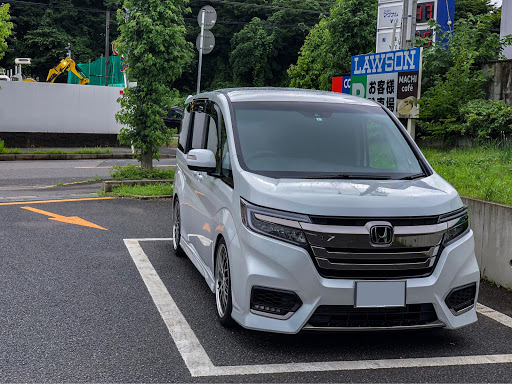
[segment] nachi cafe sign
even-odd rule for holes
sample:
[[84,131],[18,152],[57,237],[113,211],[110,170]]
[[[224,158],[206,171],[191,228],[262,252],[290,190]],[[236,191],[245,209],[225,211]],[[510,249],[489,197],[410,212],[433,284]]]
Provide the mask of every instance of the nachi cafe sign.
[[393,51],[389,52],[355,56],[352,57],[351,74],[351,94],[376,101],[387,107],[400,118],[415,118],[418,114],[418,107],[415,101],[419,99],[421,87],[421,76],[422,48],[413,48],[415,49]]

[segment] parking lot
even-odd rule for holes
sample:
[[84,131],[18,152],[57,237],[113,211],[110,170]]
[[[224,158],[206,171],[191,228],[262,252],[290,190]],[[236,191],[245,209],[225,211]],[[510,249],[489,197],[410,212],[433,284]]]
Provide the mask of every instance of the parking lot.
[[80,200],[7,202],[0,204],[0,213],[3,223],[0,229],[2,293],[0,297],[0,381],[128,381],[163,382],[167,381],[328,382],[385,382],[389,381],[442,382],[508,382],[512,374],[512,294],[486,283],[481,289],[478,324],[454,331],[440,330],[374,333],[307,333],[296,335],[269,334],[245,330],[239,327],[227,331],[217,323],[214,296],[188,259],[174,257],[170,241],[171,200],[141,201],[125,199],[100,199],[94,197]]

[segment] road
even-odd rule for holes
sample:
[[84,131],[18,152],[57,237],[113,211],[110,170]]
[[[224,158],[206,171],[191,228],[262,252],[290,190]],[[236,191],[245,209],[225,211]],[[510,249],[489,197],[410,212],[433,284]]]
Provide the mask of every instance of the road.
[[[479,305],[479,323],[462,329],[410,332],[277,335],[244,330],[239,327],[229,330],[222,328],[216,321],[214,296],[188,258],[178,258],[173,254],[170,241],[171,200],[143,201],[127,199],[100,199],[92,195],[77,200],[63,186],[53,191],[54,203],[39,199],[23,201],[4,190],[4,200],[0,202],[0,253],[2,290],[0,296],[0,382],[334,382],[509,382],[512,371],[512,293],[483,284],[479,302],[493,311]],[[65,178],[88,178],[105,168],[76,168],[84,163],[38,165],[40,170],[31,176],[25,162],[19,165],[21,186]],[[9,180],[1,170],[2,186],[9,186]],[[28,195],[39,193],[37,189],[25,189]]]
[[[112,166],[132,164],[138,164],[137,160],[78,160],[66,161],[62,160],[52,161],[46,160],[42,161],[0,161],[0,202],[12,200],[12,198],[27,199],[47,198],[64,195],[80,197],[92,196],[101,188],[102,182],[88,183],[63,186],[59,184],[78,183],[97,178],[109,179]],[[163,168],[175,165],[175,159],[163,159],[154,162],[154,166]]]

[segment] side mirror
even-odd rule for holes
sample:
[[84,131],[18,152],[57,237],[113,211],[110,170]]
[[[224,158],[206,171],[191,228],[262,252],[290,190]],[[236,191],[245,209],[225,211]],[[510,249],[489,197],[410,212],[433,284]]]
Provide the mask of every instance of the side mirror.
[[216,161],[214,153],[210,150],[206,149],[193,149],[188,152],[186,160],[188,166],[190,170],[195,171],[199,171],[203,172],[212,173],[216,171]]

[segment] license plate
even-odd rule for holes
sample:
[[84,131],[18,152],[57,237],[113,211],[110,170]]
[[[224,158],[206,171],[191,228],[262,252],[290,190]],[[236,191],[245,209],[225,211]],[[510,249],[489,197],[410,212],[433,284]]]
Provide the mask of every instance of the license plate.
[[384,307],[404,307],[406,300],[406,281],[356,281],[355,286],[355,307],[361,308]]

